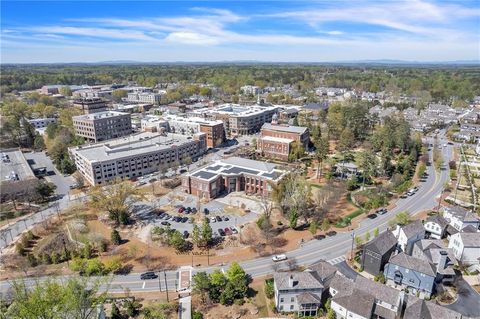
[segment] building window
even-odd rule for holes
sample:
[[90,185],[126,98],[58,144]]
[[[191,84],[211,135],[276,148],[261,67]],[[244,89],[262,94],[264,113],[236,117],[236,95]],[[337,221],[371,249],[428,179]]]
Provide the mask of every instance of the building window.
[[294,302],[295,298],[293,297],[291,297],[291,302]]
[[280,302],[283,303],[284,302],[284,298],[280,298]]
[[290,310],[293,310],[294,309],[294,305],[290,305]]

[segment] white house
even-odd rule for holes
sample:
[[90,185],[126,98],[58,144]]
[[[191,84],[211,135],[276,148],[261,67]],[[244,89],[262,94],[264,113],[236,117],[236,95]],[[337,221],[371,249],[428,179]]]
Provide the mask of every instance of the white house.
[[418,220],[403,226],[398,225],[392,232],[397,239],[398,243],[398,248],[402,251],[409,255],[412,255],[413,246],[417,241],[425,238],[425,230],[423,225],[421,221]]
[[444,238],[448,224],[448,223],[445,218],[439,215],[436,215],[428,217],[424,224],[425,231],[427,232],[427,236],[431,238],[438,239]]
[[451,226],[455,228],[458,232],[459,231],[470,225],[476,229],[480,229],[480,218],[474,213],[470,211],[458,206],[452,207],[443,207],[443,216]]
[[453,249],[454,254],[458,261],[465,265],[477,265],[480,269],[480,232],[461,232],[451,236],[448,247]]

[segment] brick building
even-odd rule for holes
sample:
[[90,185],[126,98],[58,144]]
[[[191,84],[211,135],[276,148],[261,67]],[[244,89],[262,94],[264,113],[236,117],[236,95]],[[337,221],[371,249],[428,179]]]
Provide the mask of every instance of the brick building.
[[102,99],[98,98],[85,98],[81,99],[78,99],[73,101],[73,106],[81,110],[85,114],[89,114],[94,113],[103,112],[107,110],[107,106],[106,102]]
[[77,116],[72,117],[72,119],[76,135],[83,137],[87,140],[93,142],[97,142],[107,140],[124,136],[132,133],[131,115],[127,113],[112,111],[105,111],[107,112],[102,112]]
[[283,177],[286,172],[277,168],[274,164],[246,159],[237,157],[232,157],[225,159],[216,161],[205,167],[182,176],[182,187],[185,192],[207,200],[215,198],[222,194],[233,192],[239,192],[243,191],[247,194],[255,194],[269,196],[271,192],[271,185],[268,183],[276,183]]
[[309,132],[308,128],[295,126],[276,124],[270,123],[266,123],[262,126],[261,135],[257,143],[257,151],[264,156],[287,161],[292,148],[292,144],[296,142],[302,145],[306,150],[309,143]]

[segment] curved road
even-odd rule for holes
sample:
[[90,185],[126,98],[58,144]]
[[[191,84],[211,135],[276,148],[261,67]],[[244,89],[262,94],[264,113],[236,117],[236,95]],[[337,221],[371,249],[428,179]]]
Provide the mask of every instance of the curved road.
[[[371,232],[378,227],[381,233],[387,229],[389,221],[399,212],[406,211],[411,215],[426,210],[435,208],[438,204],[438,199],[442,192],[445,184],[448,180],[448,169],[437,172],[432,165],[427,167],[428,179],[420,184],[418,192],[414,195],[405,199],[400,199],[396,202],[396,206],[384,215],[379,215],[376,219],[364,219],[358,228],[352,231],[340,233],[332,237],[328,237],[322,240],[312,240],[303,244],[300,248],[286,253],[290,260],[294,259],[297,265],[308,265],[322,259],[334,262],[341,260],[352,247],[353,233],[357,236],[362,236],[367,232]],[[108,286],[111,293],[122,292],[127,288],[132,292],[141,292],[156,291],[165,289],[165,278],[163,272],[160,277],[160,285],[158,280],[140,280],[139,272],[126,275],[117,275],[112,277]],[[264,257],[239,263],[251,277],[258,277],[274,273],[274,267],[281,269],[288,269],[288,262],[279,262],[275,267],[271,257]],[[166,271],[166,279],[169,290],[175,291],[177,280],[177,271]],[[453,153],[452,146],[448,145],[441,149],[444,163],[448,163]],[[210,272],[220,267],[227,268],[228,265],[220,266],[214,266],[197,268],[193,272],[202,271]],[[2,281],[0,285],[0,290],[5,291],[10,285],[10,281]],[[439,146],[447,142],[439,138]],[[433,143],[433,138],[427,138],[426,142]],[[27,279],[27,282],[32,282],[37,279]]]

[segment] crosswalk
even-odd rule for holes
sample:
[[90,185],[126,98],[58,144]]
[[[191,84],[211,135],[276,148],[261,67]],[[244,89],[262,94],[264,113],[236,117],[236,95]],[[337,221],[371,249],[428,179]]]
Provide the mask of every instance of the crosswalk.
[[332,265],[334,265],[342,262],[346,260],[345,256],[341,256],[336,258],[326,261]]

